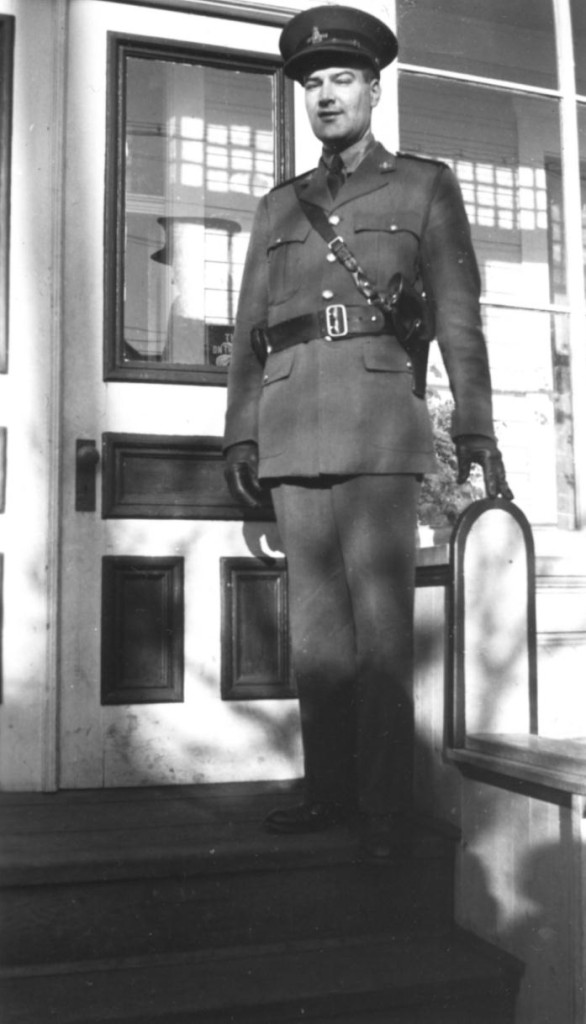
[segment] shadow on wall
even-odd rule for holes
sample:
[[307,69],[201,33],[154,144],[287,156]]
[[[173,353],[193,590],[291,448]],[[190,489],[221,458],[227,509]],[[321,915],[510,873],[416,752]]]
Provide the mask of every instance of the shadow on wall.
[[581,933],[578,920],[582,912],[581,886],[578,869],[579,839],[573,832],[571,807],[567,798],[561,796],[558,802],[545,802],[537,793],[532,801],[530,792],[500,790],[479,781],[471,795],[475,805],[467,810],[467,833],[469,837],[461,852],[458,921],[519,959],[525,968],[517,1003],[516,1024],[554,1024],[582,1020],[576,1004],[575,978],[580,978],[582,970],[577,938]]
[[[117,786],[183,784],[296,778],[303,774],[297,702],[292,699],[222,700],[220,688],[221,666],[220,580],[219,555],[242,557],[242,541],[235,545],[233,523],[191,524],[172,553],[184,559],[186,612],[184,662],[184,696],[182,702],[127,704],[102,708],[104,728],[104,784]],[[269,567],[281,554],[274,524],[245,524],[246,546],[251,557],[264,560]],[[259,606],[254,615],[256,643],[271,652],[275,645],[272,606]],[[156,663],[161,663],[161,653],[156,646],[161,630],[141,629],[140,664],[149,659],[149,645]],[[149,531],[129,522],[128,535],[118,542],[133,550],[149,549]]]
[[[302,777],[303,768],[298,705],[296,699],[222,700],[220,695],[219,624],[213,616],[206,623],[204,605],[220,608],[218,551],[227,551],[225,544],[212,542],[200,523],[173,553],[186,559],[186,593],[189,603],[185,657],[185,702],[111,706],[101,709],[104,726],[104,785],[135,785],[188,784],[204,782],[279,780]],[[245,523],[243,533],[249,555],[270,565],[282,554],[276,524]],[[437,660],[443,669],[441,649],[445,625],[444,620],[428,622],[418,638],[418,659],[428,675]],[[266,636],[266,649],[274,647],[274,617],[270,608],[260,608],[255,616],[255,631]],[[140,550],[148,544],[149,534],[137,532],[137,524],[128,524],[129,536],[121,541],[126,549]],[[214,589],[200,587],[199,576],[213,582]],[[144,643],[155,643],[147,631],[143,631]],[[442,692],[444,679],[439,677],[436,684]],[[141,649],[141,661],[148,657],[148,651]]]

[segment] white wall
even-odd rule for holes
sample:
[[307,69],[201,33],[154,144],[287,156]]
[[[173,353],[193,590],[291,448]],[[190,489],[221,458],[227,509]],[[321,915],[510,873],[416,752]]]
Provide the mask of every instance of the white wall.
[[[445,692],[444,666],[445,642],[445,595],[442,587],[431,587],[417,590],[416,647],[418,652],[414,694],[416,721],[415,799],[418,810],[456,827],[462,833],[458,848],[456,884],[456,923],[516,956],[525,966],[515,1024],[582,1024],[584,1017],[580,1001],[584,986],[583,944],[586,925],[583,886],[586,832],[581,798],[506,778],[464,775],[444,758]],[[545,736],[586,737],[586,705],[583,682],[583,654],[586,631],[586,562],[582,559],[537,559],[538,681],[541,729]]]
[[5,558],[3,648],[4,693],[0,716],[0,777],[3,788],[36,789],[53,785],[55,715],[55,554],[59,514],[58,469],[58,407],[60,340],[60,275],[63,97],[63,2],[0,0],[0,14],[17,15],[15,45],[11,209],[9,370],[0,380],[0,420],[8,430],[6,513],[0,517],[0,548]]

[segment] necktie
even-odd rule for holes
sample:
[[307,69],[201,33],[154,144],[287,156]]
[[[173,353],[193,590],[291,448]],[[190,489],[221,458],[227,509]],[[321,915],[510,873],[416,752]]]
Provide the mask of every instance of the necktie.
[[345,167],[342,159],[340,155],[336,153],[333,157],[330,164],[327,175],[327,185],[332,198],[335,198],[340,188],[345,180]]

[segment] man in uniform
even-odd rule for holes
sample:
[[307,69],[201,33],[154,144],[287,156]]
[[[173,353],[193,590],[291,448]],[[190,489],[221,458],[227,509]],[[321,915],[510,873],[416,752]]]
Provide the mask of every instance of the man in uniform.
[[435,472],[433,441],[422,384],[421,350],[410,350],[388,298],[389,281],[398,279],[407,295],[426,294],[454,399],[453,432],[462,483],[474,462],[482,466],[488,495],[511,497],[493,430],[490,374],[479,309],[479,275],[459,185],[444,163],[387,152],[371,135],[371,115],[380,98],[379,72],[397,55],[397,40],[387,25],[369,14],[343,6],[321,6],[298,14],[285,26],[280,43],[286,75],[302,83],[311,127],[324,148],[318,168],[274,189],[259,203],[244,271],[229,377],[225,439],[226,477],[234,498],[251,507],[260,503],[261,483],[270,489],[288,564],[292,650],[300,703],[306,790],[304,803],[272,811],[265,824],[274,833],[314,832],[359,817],[364,848],[372,857],[389,857],[394,816],[409,807],[412,751],[412,639],[417,503],[422,474]]

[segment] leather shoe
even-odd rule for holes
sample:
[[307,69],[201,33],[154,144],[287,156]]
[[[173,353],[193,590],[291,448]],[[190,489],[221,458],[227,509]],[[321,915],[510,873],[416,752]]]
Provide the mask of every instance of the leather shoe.
[[333,828],[346,820],[348,815],[344,807],[338,804],[332,803],[312,802],[271,811],[265,820],[265,830],[273,834],[297,834],[312,833]]
[[393,818],[392,814],[372,815],[364,815],[361,831],[361,850],[371,860],[377,862],[389,861],[393,847]]

